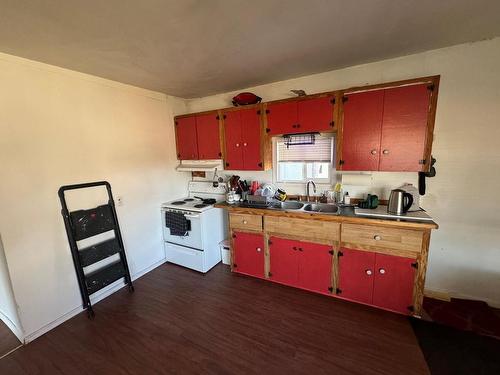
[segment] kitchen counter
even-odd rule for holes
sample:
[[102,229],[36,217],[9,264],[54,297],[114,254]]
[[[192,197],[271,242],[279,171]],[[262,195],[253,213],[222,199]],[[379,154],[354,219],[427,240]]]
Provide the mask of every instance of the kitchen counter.
[[438,224],[433,221],[429,221],[421,222],[399,218],[395,219],[389,218],[384,218],[368,217],[356,215],[316,213],[305,212],[301,210],[292,210],[261,208],[256,208],[242,207],[238,204],[230,204],[223,202],[215,205],[214,207],[226,209],[231,212],[250,214],[256,214],[270,216],[277,216],[295,218],[301,218],[310,220],[327,221],[358,224],[369,224],[389,227],[393,227],[422,230],[429,229],[438,229]]

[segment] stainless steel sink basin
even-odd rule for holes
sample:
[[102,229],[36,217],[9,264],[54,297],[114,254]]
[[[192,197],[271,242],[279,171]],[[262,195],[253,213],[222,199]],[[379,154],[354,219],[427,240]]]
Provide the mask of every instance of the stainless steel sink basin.
[[286,201],[284,202],[276,202],[272,204],[271,208],[273,208],[285,210],[297,210],[303,208],[304,204],[304,203],[293,201]]
[[338,206],[331,204],[327,204],[315,203],[313,204],[308,204],[303,207],[304,211],[312,212],[325,213],[338,213],[339,209]]

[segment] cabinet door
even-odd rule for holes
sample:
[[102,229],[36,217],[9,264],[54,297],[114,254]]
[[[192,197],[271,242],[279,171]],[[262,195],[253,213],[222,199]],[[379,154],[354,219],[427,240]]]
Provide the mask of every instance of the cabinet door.
[[192,117],[179,118],[175,120],[176,126],[177,155],[179,160],[193,160],[198,159],[197,137],[196,126],[196,119],[194,116]]
[[264,242],[263,235],[243,232],[234,232],[233,235],[233,258],[234,271],[239,273],[262,278],[264,277]]
[[269,104],[266,111],[267,121],[267,129],[269,129],[269,134],[272,135],[294,133],[298,132],[297,123],[298,125],[297,108],[297,101],[292,101],[290,102],[279,103],[273,104]]
[[230,170],[240,170],[244,169],[242,139],[242,134],[241,111],[226,112],[224,121],[226,154],[225,155],[225,169]]
[[317,132],[331,130],[333,125],[333,115],[334,105],[331,101],[333,97],[320,97],[322,98],[317,98],[300,101],[298,101],[298,123],[299,125],[298,132]]
[[426,84],[415,85],[395,88],[385,90],[381,145],[380,165],[379,171],[421,171],[423,165],[418,162],[423,159],[427,130],[427,124],[430,102],[430,92],[427,88]]
[[414,259],[388,255],[382,254],[376,254],[374,274],[375,277],[373,295],[373,304],[380,307],[394,311],[400,312],[406,314],[410,313],[408,307],[412,305],[414,284],[415,269],[411,266],[415,261]]
[[263,162],[261,156],[261,129],[260,116],[257,109],[240,110],[241,117],[241,121],[243,153],[244,170],[263,170]]
[[339,287],[341,291],[340,296],[344,298],[369,304],[372,304],[374,277],[375,253],[357,250],[343,248],[341,249],[343,256],[339,257]]
[[332,274],[332,254],[329,252],[333,250],[331,246],[313,243],[303,242],[299,242],[299,281],[298,286],[305,289],[326,294],[331,294],[330,289],[332,286],[331,278]]
[[270,260],[270,279],[284,284],[297,287],[298,285],[298,241],[283,239],[275,237],[270,237],[271,243],[269,246]]
[[343,163],[342,170],[351,171],[377,171],[379,167],[380,140],[382,123],[383,109],[384,90],[371,91],[351,94],[346,96],[347,100],[343,105],[344,110],[342,140],[342,157]]
[[222,156],[220,147],[219,126],[219,121],[216,112],[204,115],[196,116],[196,124],[198,144],[198,153],[199,159],[218,159]]

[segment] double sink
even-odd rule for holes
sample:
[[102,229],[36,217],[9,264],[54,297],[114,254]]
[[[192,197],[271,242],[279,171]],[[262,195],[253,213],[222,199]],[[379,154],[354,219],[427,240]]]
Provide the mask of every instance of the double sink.
[[314,203],[306,202],[306,203],[294,201],[286,201],[284,202],[273,202],[267,209],[271,209],[287,211],[294,211],[312,213],[330,214],[337,215],[347,215],[354,214],[354,210],[352,206],[341,206],[333,204],[323,203]]

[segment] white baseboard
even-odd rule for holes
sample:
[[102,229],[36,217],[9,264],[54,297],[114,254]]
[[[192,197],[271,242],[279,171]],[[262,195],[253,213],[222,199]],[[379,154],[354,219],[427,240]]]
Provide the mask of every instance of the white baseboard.
[[16,325],[7,315],[0,310],[0,318],[14,334],[22,343],[24,340],[24,333],[23,333],[21,328]]
[[[35,331],[24,336],[24,340],[20,338],[21,341],[27,344],[58,326],[73,317],[85,310],[80,305],[51,322],[38,329]],[[94,305],[105,298],[111,295],[125,286],[125,282],[123,280],[119,280],[96,293],[91,296],[91,303]],[[165,263],[167,259],[163,259],[130,276],[133,281],[143,276],[159,266]]]

